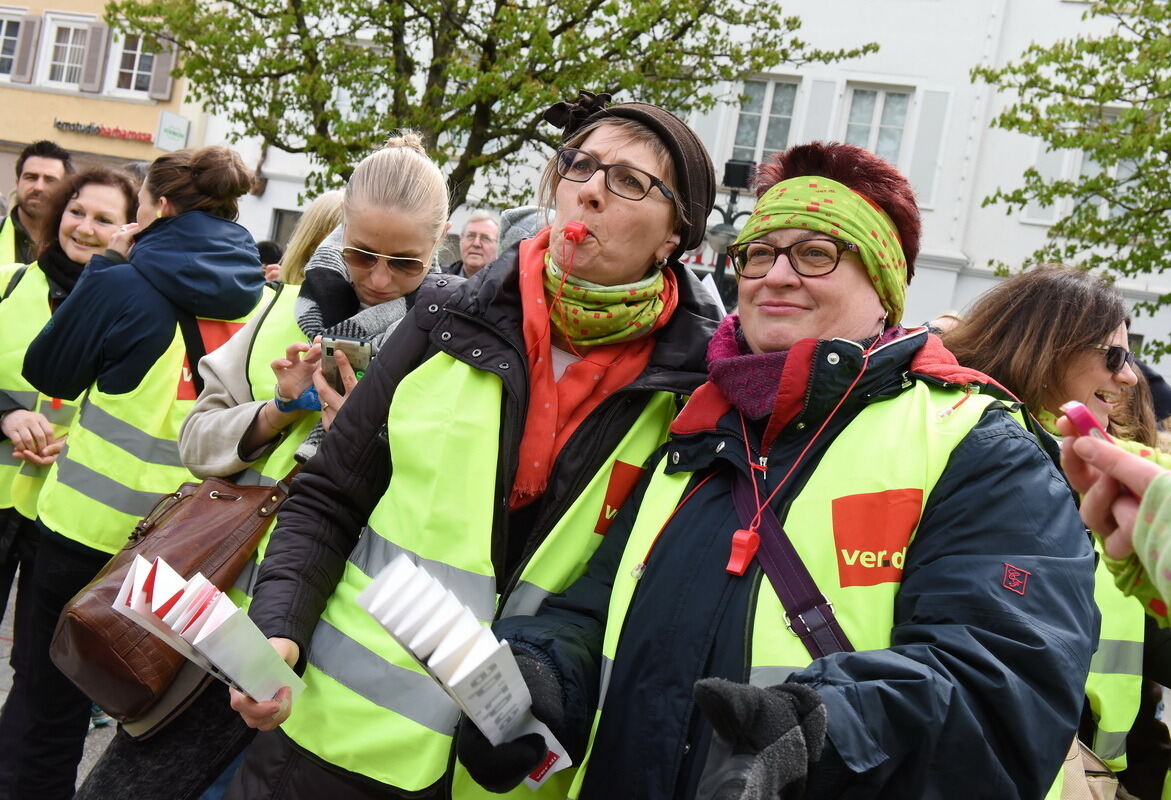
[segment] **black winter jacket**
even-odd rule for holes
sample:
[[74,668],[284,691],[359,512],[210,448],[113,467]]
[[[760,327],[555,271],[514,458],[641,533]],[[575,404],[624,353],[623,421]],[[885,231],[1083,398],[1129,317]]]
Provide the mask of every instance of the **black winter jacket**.
[[[1068,488],[1043,448],[996,402],[957,446],[930,497],[906,556],[888,649],[829,655],[787,678],[817,688],[829,712],[826,750],[812,773],[807,797],[937,798],[942,797],[1040,798],[1053,780],[1076,728],[1099,619],[1093,600],[1094,555]],[[692,685],[700,678],[714,676],[747,683],[756,591],[772,591],[757,562],[741,578],[726,572],[731,532],[741,527],[731,499],[731,473],[749,468],[738,414],[714,412],[711,423],[671,437],[669,472],[695,472],[692,486],[715,470],[716,476],[689,498],[658,537],[626,617],[581,800],[693,798],[709,759],[712,729],[693,704]],[[611,588],[646,482],[620,512],[584,576],[561,595],[550,597],[535,617],[514,617],[495,624],[497,634],[546,662],[561,676],[567,713],[557,737],[579,757],[597,704],[602,642]],[[839,340],[818,342],[803,403],[769,451],[763,496],[775,486],[860,368],[859,348]],[[831,437],[848,425],[866,403],[887,400],[915,380],[939,381],[955,362],[933,336],[926,356],[911,363],[927,337],[921,332],[877,350],[866,375],[822,435]],[[1025,597],[1001,587],[1004,561],[1032,573]],[[835,375],[825,366],[825,349],[833,347],[844,367]],[[789,487],[773,501],[774,513],[793,502]],[[758,451],[763,421],[748,431],[751,447]],[[787,486],[802,487],[811,470],[802,468]],[[835,547],[832,531],[805,531],[825,539],[826,547]],[[882,471],[882,463],[867,463],[857,469]],[[791,636],[778,618],[775,636]],[[800,405],[802,392],[786,391]]]
[[[505,598],[512,579],[634,422],[655,391],[689,394],[704,380],[706,345],[716,326],[716,308],[694,276],[678,262],[672,266],[678,282],[679,302],[672,319],[660,330],[647,368],[636,380],[604,401],[571,437],[557,457],[543,498],[512,516],[507,509],[530,389],[522,329],[517,246],[468,280],[446,275],[428,276],[414,304],[347,401],[318,452],[297,477],[262,562],[250,613],[266,636],[286,637],[300,644],[303,664],[305,648],[367,519],[389,484],[392,460],[382,430],[398,382],[437,350],[501,377],[505,394],[498,475],[493,476],[501,506],[494,521],[492,549],[497,585]],[[462,474],[452,487],[476,477]]]

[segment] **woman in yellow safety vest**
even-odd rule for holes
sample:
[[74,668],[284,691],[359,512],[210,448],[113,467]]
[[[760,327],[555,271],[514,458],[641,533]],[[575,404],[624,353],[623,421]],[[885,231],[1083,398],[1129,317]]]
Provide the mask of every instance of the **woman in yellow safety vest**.
[[[1141,380],[1128,346],[1129,317],[1125,301],[1117,291],[1100,278],[1075,268],[1049,266],[1026,272],[1001,283],[980,297],[960,324],[942,338],[962,364],[987,373],[1022,400],[1049,434],[1059,436],[1056,424],[1062,402],[1079,400],[1116,439],[1142,438],[1138,441],[1120,442],[1130,450],[1157,457],[1154,427],[1121,424],[1154,412],[1132,406],[1151,395],[1134,391]],[[1144,676],[1158,683],[1171,683],[1171,638],[1145,617],[1141,602],[1120,593],[1104,562],[1099,562],[1095,575],[1095,600],[1103,619],[1086,687],[1079,738],[1120,775],[1127,790],[1139,797],[1159,797],[1167,774],[1169,739],[1165,728],[1152,718],[1159,699],[1144,703]],[[1137,746],[1138,762],[1128,750],[1128,739]],[[1171,464],[1171,454],[1161,457]]]
[[[327,430],[345,399],[321,379],[321,345],[313,340],[340,331],[367,339],[375,353],[412,304],[447,225],[448,201],[446,182],[414,133],[406,132],[392,138],[357,165],[344,192],[330,192],[311,203],[293,235],[282,263],[282,281],[275,298],[219,349],[205,357],[199,368],[206,386],[180,429],[179,448],[185,465],[198,477],[223,476],[245,484],[273,484],[283,479],[298,462],[308,460],[307,440]],[[146,800],[200,796],[248,745],[254,733],[229,706],[226,687],[217,683],[209,687],[177,718],[147,738],[131,739],[138,725],[123,726],[90,772],[74,800],[99,800],[122,792]],[[381,265],[365,270],[350,247],[397,254],[389,269]],[[231,595],[241,606],[248,601],[257,566],[255,560],[246,567]],[[348,364],[338,363],[348,393],[358,379]],[[389,300],[373,302],[383,283],[391,287]],[[173,710],[165,707],[151,710],[154,721]],[[326,414],[314,397],[324,398],[331,407]],[[263,553],[268,538],[261,541],[258,555]]]
[[[137,184],[129,175],[103,168],[92,168],[66,178],[46,210],[45,229],[52,235],[39,237],[47,243],[36,261],[28,265],[13,265],[0,270],[0,331],[0,433],[0,578],[0,617],[4,613],[17,566],[20,572],[16,601],[16,631],[24,631],[31,608],[31,584],[40,534],[35,522],[38,495],[51,465],[65,444],[64,434],[78,407],[74,402],[41,394],[20,374],[26,348],[74,288],[92,256],[102,253],[113,234],[134,215],[137,207]],[[27,694],[16,689],[15,698],[0,716],[0,750],[11,752],[18,746],[25,711],[19,703]],[[11,656],[16,683],[31,679],[27,659],[27,638],[16,636]],[[0,768],[0,795],[9,796],[15,776],[10,769]]]
[[89,703],[49,659],[50,642],[60,610],[122,546],[135,523],[164,495],[193,477],[178,458],[178,428],[197,395],[193,372],[199,355],[227,339],[259,302],[264,281],[252,236],[235,221],[238,198],[252,187],[252,176],[235,152],[220,146],[166,153],[152,163],[139,193],[137,219],[112,236],[104,255],[95,255],[73,291],[27,350],[22,375],[44,395],[79,401],[79,410],[68,431],[68,441],[49,471],[38,498],[37,513],[42,536],[31,585],[33,605],[29,626],[16,636],[27,637],[31,677],[17,695],[9,693],[5,713],[18,695],[27,704],[27,717],[18,746],[0,753],[0,765],[16,765],[15,797],[71,798],[89,721]]
[[[708,348],[708,381],[693,394],[634,499],[619,515],[582,579],[544,603],[537,615],[500,620],[493,631],[511,644],[534,707],[580,769],[566,796],[594,800],[633,796],[645,800],[966,796],[1036,799],[1049,786],[1072,739],[1097,623],[1092,600],[1093,553],[1068,490],[1050,459],[1019,422],[1011,396],[982,374],[960,366],[928,329],[901,327],[906,289],[919,247],[919,212],[908,180],[872,153],[847,144],[813,142],[770,157],[757,173],[758,203],[729,251],[739,282],[739,313],[724,320]],[[493,747],[469,720],[459,730],[459,758],[481,784],[500,791],[514,785],[545,757],[545,742],[534,734]]]
[[[420,288],[419,298],[336,419],[318,454],[298,477],[262,561],[249,615],[303,674],[308,687],[296,700],[255,703],[237,695],[233,703],[249,723],[261,729],[227,793],[229,798],[407,797],[476,796],[482,791],[460,770],[451,771],[457,708],[353,598],[385,564],[404,553],[438,573],[482,621],[531,609],[579,575],[677,411],[678,398],[696,387],[717,309],[679,258],[702,242],[716,187],[710,161],[695,133],[671,113],[640,102],[605,106],[608,97],[584,94],[580,102],[555,105],[546,116],[565,136],[545,175],[555,210],[549,225],[467,279],[444,275]],[[566,786],[554,780],[538,796],[554,796]]]

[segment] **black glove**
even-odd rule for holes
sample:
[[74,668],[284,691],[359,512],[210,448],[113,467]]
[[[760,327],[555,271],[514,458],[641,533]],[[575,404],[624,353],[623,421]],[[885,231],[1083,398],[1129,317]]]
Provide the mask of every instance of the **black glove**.
[[787,682],[767,689],[717,678],[706,678],[694,685],[694,697],[699,708],[712,723],[717,735],[732,747],[732,768],[724,771],[722,780],[712,791],[713,800],[777,800],[788,787],[793,787],[789,796],[801,796],[809,769],[820,757],[826,731],[826,713],[819,694],[811,687]]
[[[474,780],[489,791],[503,794],[515,788],[543,761],[548,749],[544,739],[538,734],[529,734],[494,747],[471,720],[461,715],[457,732],[457,756]],[[526,653],[514,651],[519,669],[532,696],[532,713],[537,719],[553,728],[561,723],[564,711],[561,686],[550,667]]]

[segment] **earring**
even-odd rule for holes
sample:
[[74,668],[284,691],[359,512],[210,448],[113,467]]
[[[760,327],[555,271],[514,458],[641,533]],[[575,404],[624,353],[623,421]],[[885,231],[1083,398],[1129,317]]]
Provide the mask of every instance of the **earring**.
[[655,261],[654,262],[654,266],[658,269],[664,269],[668,262],[666,256]]

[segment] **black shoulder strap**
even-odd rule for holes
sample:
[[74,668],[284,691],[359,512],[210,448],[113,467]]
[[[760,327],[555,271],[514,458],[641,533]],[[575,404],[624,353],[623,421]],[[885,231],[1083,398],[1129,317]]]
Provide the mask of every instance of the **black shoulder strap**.
[[0,300],[7,299],[12,293],[20,281],[27,270],[29,265],[25,264],[20,267],[13,275],[8,284]]
[[177,310],[177,318],[183,337],[188,360],[191,371],[191,378],[196,390],[196,395],[201,394],[204,388],[204,383],[198,369],[199,362],[206,353],[206,349],[195,316],[184,310]]

